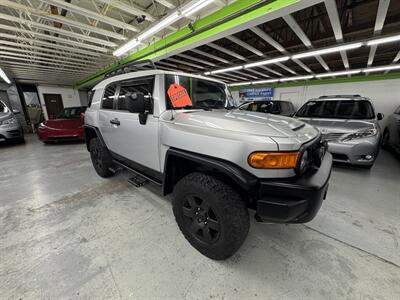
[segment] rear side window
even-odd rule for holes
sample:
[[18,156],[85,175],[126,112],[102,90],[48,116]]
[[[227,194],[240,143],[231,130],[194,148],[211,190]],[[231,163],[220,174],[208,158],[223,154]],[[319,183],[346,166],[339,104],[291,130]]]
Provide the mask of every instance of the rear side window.
[[108,86],[107,86],[104,93],[102,100],[101,107],[104,109],[113,109],[114,107],[114,103],[117,86],[116,84],[112,84]]
[[154,81],[154,76],[150,76],[152,77],[137,78],[121,82],[116,105],[116,110],[127,110],[127,104],[126,106],[127,96],[133,93],[140,92],[146,95],[153,95]]

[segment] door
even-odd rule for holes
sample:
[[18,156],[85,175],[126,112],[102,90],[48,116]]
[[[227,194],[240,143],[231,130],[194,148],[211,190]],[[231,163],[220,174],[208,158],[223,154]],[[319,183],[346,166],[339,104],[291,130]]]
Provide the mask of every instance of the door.
[[47,113],[49,119],[55,119],[61,112],[64,108],[61,95],[59,94],[43,94],[44,99],[46,107]]
[[[150,77],[132,79],[120,82],[115,86],[107,87],[100,114],[100,123],[102,134],[109,149],[126,164],[140,171],[147,171],[146,167],[161,173],[159,158],[158,118],[154,118],[152,114],[148,115],[146,124],[140,124],[139,119],[139,114],[135,113],[130,113],[126,108],[125,102],[130,101],[124,97],[128,93],[141,92],[146,95],[153,94],[154,80],[154,76]],[[104,107],[104,102],[109,101],[113,97],[112,109]],[[114,89],[116,94],[111,95]],[[111,107],[110,102],[107,107]]]

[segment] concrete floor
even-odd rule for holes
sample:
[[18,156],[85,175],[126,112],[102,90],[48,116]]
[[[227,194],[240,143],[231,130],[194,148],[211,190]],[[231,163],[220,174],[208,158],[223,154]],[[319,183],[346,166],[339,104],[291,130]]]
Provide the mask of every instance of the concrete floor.
[[43,145],[33,136],[28,136],[26,145],[0,146],[0,298],[122,298],[257,299],[400,299],[400,161],[390,153],[382,152],[372,171],[335,167],[328,196],[315,220],[305,225],[268,225],[252,222],[249,235],[244,245],[231,259],[221,262],[212,261],[201,255],[186,242],[175,223],[169,199],[162,198],[157,188],[151,185],[138,189],[127,183],[128,174],[124,173],[107,180],[96,176],[84,144]]

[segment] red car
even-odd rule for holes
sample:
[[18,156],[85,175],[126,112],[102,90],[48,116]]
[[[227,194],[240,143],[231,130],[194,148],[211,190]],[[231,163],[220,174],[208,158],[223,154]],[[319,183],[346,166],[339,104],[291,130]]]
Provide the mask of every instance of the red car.
[[54,119],[50,119],[41,123],[39,126],[37,131],[39,139],[45,143],[60,141],[80,140],[84,140],[84,113],[87,107],[70,107],[65,109]]

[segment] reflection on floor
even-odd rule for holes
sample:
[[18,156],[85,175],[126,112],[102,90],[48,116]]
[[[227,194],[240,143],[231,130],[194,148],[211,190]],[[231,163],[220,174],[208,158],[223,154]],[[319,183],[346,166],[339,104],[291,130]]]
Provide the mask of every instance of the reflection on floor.
[[372,298],[394,299],[400,296],[400,161],[392,154],[382,151],[375,166],[370,170],[336,167],[333,172],[328,196],[315,220],[305,225],[272,225],[253,223],[248,238],[238,253],[227,261],[216,262],[203,257],[188,244],[179,231],[174,220],[169,199],[163,198],[155,186],[149,185],[138,189],[127,183],[127,173],[122,173],[108,180],[102,179],[95,174],[84,144],[43,145],[32,136],[28,136],[26,145],[0,146],[0,295],[5,298],[56,298],[65,297],[160,298],[291,299],[347,298],[351,299]]

